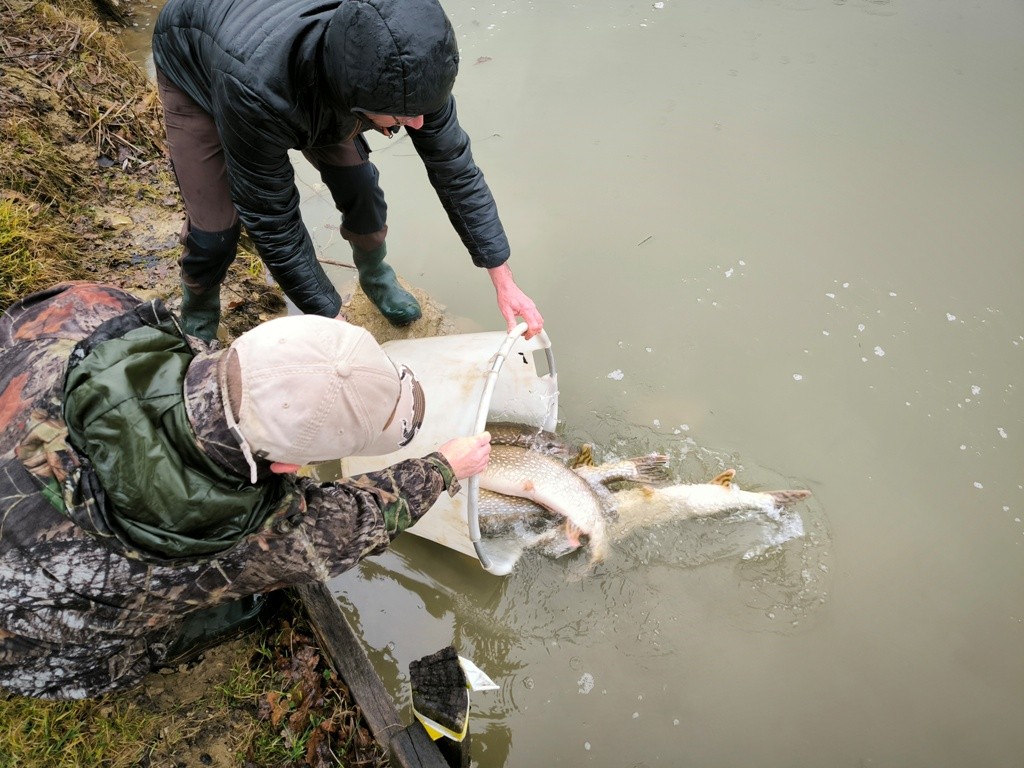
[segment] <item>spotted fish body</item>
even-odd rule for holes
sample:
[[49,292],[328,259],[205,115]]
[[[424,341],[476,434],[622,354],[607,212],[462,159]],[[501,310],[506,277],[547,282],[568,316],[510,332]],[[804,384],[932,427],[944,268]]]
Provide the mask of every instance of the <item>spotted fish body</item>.
[[[556,529],[564,520],[546,508],[527,498],[512,496],[481,489],[479,493],[480,526],[481,534],[486,537],[514,536],[524,540],[529,540],[557,557],[575,548],[563,544],[564,534],[560,537]],[[663,480],[667,469],[667,455],[651,454],[646,456],[598,465],[575,466],[572,470],[586,481],[601,503],[606,524],[610,526],[617,520],[617,500],[606,484],[625,482],[650,482]]]
[[588,537],[592,563],[605,558],[608,544],[606,522],[601,500],[585,479],[557,459],[539,452],[512,445],[492,445],[488,466],[480,479],[480,489],[528,500],[564,518]]
[[[662,487],[640,486],[609,491],[603,483],[635,479],[632,475],[636,470],[625,469],[626,478],[620,463],[605,465],[577,467],[574,471],[592,485],[595,492],[602,490],[610,496],[615,514],[606,516],[606,535],[608,539],[621,538],[635,529],[678,520],[711,516],[746,510],[767,511],[775,507],[784,507],[805,499],[812,494],[806,490],[791,490],[758,492],[742,490],[732,483],[736,470],[726,470],[707,483],[679,484]],[[530,538],[536,546],[556,557],[576,548],[568,545],[557,524],[557,518],[545,507],[527,498],[512,497],[482,490],[480,497],[480,531],[486,536],[502,536],[513,535]]]
[[[576,452],[556,434],[516,423],[491,423],[487,428],[492,434],[491,465],[481,478],[479,504],[481,533],[485,536],[518,536],[528,538],[560,556],[579,545],[566,545],[566,536],[557,523],[564,516],[590,535],[592,550],[597,538],[597,559],[602,558],[611,538],[625,537],[632,529],[672,521],[746,510],[765,511],[804,500],[812,494],[808,490],[746,491],[733,484],[735,469],[725,470],[708,483],[680,484],[655,487],[649,484],[663,482],[668,457],[658,454],[608,464],[569,466],[575,456],[579,460],[590,453]],[[609,483],[634,482],[640,486],[610,490]],[[577,480],[590,488],[589,496]]]
[[807,498],[812,494],[806,490],[793,490],[758,492],[742,490],[732,482],[735,476],[735,470],[729,468],[708,483],[680,484],[657,488],[642,487],[619,490],[614,495],[619,512],[619,520],[624,530],[644,525],[652,525],[668,521],[710,516],[744,510],[769,510],[775,507],[785,506]]
[[522,537],[527,537],[550,530],[562,522],[558,516],[529,499],[489,491],[481,488],[479,491],[478,506],[480,512],[479,523],[482,536],[489,537],[516,535]]

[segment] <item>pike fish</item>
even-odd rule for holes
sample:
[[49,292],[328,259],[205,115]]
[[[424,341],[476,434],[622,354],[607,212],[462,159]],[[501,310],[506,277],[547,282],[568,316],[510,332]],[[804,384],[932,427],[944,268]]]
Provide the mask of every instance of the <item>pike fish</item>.
[[[556,522],[565,521],[560,515],[525,497],[509,495],[484,489],[481,485],[479,500],[481,534],[492,537],[506,535],[529,535],[541,533],[553,527]],[[646,456],[594,466],[586,465],[574,467],[571,471],[586,481],[601,504],[606,523],[611,524],[618,518],[616,497],[607,485],[622,482],[647,483],[662,482],[666,477],[668,457],[662,454],[651,454]],[[509,453],[508,458],[519,459],[517,454]]]
[[[607,523],[601,500],[588,482],[558,459],[540,452],[513,445],[493,444],[493,437],[488,467],[480,478],[480,489],[529,501],[565,519],[565,529],[569,542],[579,546],[579,535],[586,534],[589,540],[591,563],[598,562],[606,556],[608,546]],[[481,496],[481,508],[486,516],[486,499]]]
[[[568,466],[574,453],[557,435],[516,424],[492,424],[487,426],[492,435],[491,465],[481,478],[479,504],[481,533],[486,536],[526,535],[556,556],[580,547],[579,533],[586,533],[590,538],[593,562],[604,558],[611,538],[619,538],[633,529],[671,521],[748,510],[764,510],[791,505],[812,495],[808,490],[746,491],[734,484],[735,469],[727,469],[708,483],[680,484],[658,487],[653,484],[663,477],[668,458],[660,454],[601,465]],[[559,545],[558,520],[564,519],[565,532]],[[632,487],[620,487],[625,480]]]
[[624,488],[613,493],[619,512],[619,534],[639,526],[654,525],[668,521],[710,516],[744,510],[767,511],[773,508],[787,506],[810,497],[811,492],[807,490],[781,490],[760,492],[743,490],[733,483],[736,473],[734,469],[727,469],[707,483],[678,484],[657,488],[650,487]]
[[555,521],[564,521],[564,540],[566,544],[558,554],[579,548],[581,535],[587,535],[592,563],[604,558],[607,551],[607,525],[616,518],[616,502],[606,484],[623,481],[647,483],[663,480],[667,472],[668,458],[662,453],[596,466],[585,464],[571,468],[573,464],[590,461],[591,453],[589,445],[575,451],[556,434],[518,423],[492,423],[487,425],[492,445],[489,466],[480,479],[481,534],[487,536],[517,534],[533,538],[538,542],[558,541],[558,535],[544,536],[545,531],[551,532]]

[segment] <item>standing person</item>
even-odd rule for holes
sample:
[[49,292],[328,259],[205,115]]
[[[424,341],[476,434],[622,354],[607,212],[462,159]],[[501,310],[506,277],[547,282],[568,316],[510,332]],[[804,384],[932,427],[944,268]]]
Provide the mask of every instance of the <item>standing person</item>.
[[294,474],[300,465],[360,453],[386,453],[410,442],[422,419],[425,403],[413,373],[395,366],[366,330],[334,319],[305,315],[273,319],[219,349],[182,334],[176,318],[158,301],[146,303],[118,289],[91,283],[69,283],[26,297],[0,318],[0,687],[25,695],[50,698],[82,698],[133,685],[153,668],[249,618],[254,597],[288,586],[328,579],[386,548],[391,540],[425,514],[442,492],[457,493],[459,480],[484,470],[490,450],[488,433],[447,441],[434,453],[345,481],[320,483]]
[[342,215],[341,234],[351,245],[361,287],[392,325],[403,326],[422,316],[417,300],[402,288],[385,260],[386,204],[363,132],[375,129],[389,138],[405,127],[444,208],[476,266],[487,269],[496,291],[498,307],[511,331],[518,315],[528,323],[527,339],[542,329],[544,320],[532,301],[516,284],[508,264],[509,246],[492,194],[471,155],[469,138],[459,124],[452,90],[460,57],[451,23],[435,0],[171,0],[161,10],[153,34],[153,50],[171,157],[186,208],[181,264],[184,324],[189,332],[212,340],[219,317],[219,286],[234,256],[242,223],[274,278],[302,312],[334,317],[341,312],[341,299],[317,261],[311,239],[301,219],[289,149],[299,149],[318,170]]

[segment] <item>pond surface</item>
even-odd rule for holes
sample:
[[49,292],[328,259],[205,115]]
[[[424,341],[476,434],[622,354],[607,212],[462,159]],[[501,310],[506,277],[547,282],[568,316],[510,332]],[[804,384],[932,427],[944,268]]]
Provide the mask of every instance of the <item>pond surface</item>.
[[[1024,6],[1016,0],[977,2],[882,0],[492,2],[447,1],[464,62],[456,87],[460,116],[495,195],[511,240],[515,275],[544,313],[558,364],[562,431],[621,455],[655,449],[669,453],[677,478],[700,482],[731,466],[744,488],[808,487],[815,496],[797,507],[805,535],[752,555],[750,527],[734,516],[631,531],[590,577],[574,577],[576,560],[527,556],[506,579],[488,575],[474,561],[411,535],[332,584],[398,703],[408,707],[408,663],[452,643],[502,686],[472,697],[473,756],[481,766],[951,766],[1024,766],[1024,309]],[[408,140],[379,138],[373,154],[389,196],[391,261],[400,273],[447,305],[467,331],[503,329],[486,274],[473,268],[441,211]],[[330,201],[308,170],[302,173],[306,216],[327,258],[348,260]]]

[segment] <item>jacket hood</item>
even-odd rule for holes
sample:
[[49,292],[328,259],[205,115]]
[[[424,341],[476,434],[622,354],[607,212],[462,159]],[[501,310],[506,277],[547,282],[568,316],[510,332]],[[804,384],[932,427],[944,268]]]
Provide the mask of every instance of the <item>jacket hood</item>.
[[324,59],[325,75],[333,96],[350,109],[397,116],[415,116],[435,112],[445,104],[452,90],[458,68],[458,50],[453,29],[441,6],[434,0],[344,0],[330,19],[324,40]]
[[[91,336],[79,342],[69,359],[64,395],[64,412],[70,443],[89,461],[80,481],[89,488],[85,495],[99,501],[91,507],[126,546],[151,555],[174,558],[208,555],[226,550],[258,528],[284,495],[283,477],[275,476],[257,485],[224,467],[202,451],[192,430],[183,385],[195,353],[162,303],[152,301],[102,324]],[[214,411],[224,412],[220,402]]]

